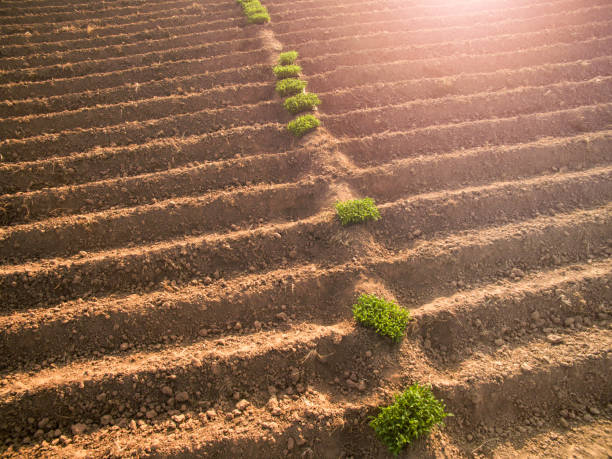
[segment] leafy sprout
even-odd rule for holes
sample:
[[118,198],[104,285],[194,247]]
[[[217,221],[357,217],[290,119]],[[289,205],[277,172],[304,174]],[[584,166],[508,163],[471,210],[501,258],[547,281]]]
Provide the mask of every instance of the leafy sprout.
[[353,314],[357,322],[367,327],[372,328],[380,335],[390,337],[393,341],[398,342],[402,339],[407,324],[410,319],[410,315],[409,311],[402,308],[392,301],[388,301],[375,295],[363,294],[358,298],[358,302],[352,306]]
[[302,115],[288,123],[287,127],[290,132],[297,137],[301,137],[307,133],[315,129],[320,125],[320,121],[312,115],[308,114],[306,115]]
[[395,395],[395,401],[392,405],[382,408],[379,414],[371,420],[369,424],[374,430],[379,439],[385,444],[395,456],[406,446],[418,438],[429,433],[434,426],[443,424],[444,418],[453,414],[446,413],[444,402],[436,399],[429,387],[415,384],[407,388],[403,393]]
[[378,210],[372,198],[364,198],[362,199],[358,199],[341,202],[337,202],[335,206],[342,225],[346,226],[350,224],[362,222],[368,220],[377,220],[381,218]]

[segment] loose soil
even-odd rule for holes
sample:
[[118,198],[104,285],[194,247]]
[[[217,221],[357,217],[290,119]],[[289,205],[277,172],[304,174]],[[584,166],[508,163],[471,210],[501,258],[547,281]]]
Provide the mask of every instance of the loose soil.
[[[248,25],[239,5],[231,0],[110,0],[95,4],[77,0],[4,0],[0,8],[0,457],[250,457],[349,458],[390,457],[367,423],[400,390],[415,382],[429,384],[455,416],[400,454],[412,458],[467,457],[611,457],[612,436],[612,9],[606,0],[396,1],[263,0],[273,19],[269,25]],[[320,96],[319,129],[297,141],[285,129],[291,117],[283,110],[271,68],[281,50],[297,49],[309,90]],[[413,318],[401,343],[395,345],[353,322],[351,306],[363,292],[379,294],[410,309]],[[332,208],[335,201],[368,196],[376,199],[382,219],[342,228]]]

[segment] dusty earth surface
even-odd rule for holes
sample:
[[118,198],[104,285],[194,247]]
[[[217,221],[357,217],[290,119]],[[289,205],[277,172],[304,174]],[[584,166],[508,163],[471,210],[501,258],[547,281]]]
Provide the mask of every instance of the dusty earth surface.
[[[612,456],[612,4],[607,0],[295,0],[264,0],[273,22],[262,26],[248,25],[235,0],[0,0],[0,457],[91,457],[168,456],[337,458],[388,457],[366,422],[401,389],[414,382],[428,383],[455,416],[403,454],[407,457],[608,457]],[[283,127],[290,119],[276,93],[271,68],[281,50],[297,49],[309,90],[319,94],[321,129],[297,141]],[[360,292],[382,294],[410,309],[414,319],[398,346],[353,323],[351,306]],[[337,199],[372,196],[380,206],[382,220],[343,229],[332,211]]]

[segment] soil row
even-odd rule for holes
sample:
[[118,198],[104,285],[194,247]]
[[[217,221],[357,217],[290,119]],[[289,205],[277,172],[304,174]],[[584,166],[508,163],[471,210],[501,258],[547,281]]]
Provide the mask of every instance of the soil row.
[[132,6],[123,6],[115,8],[108,8],[90,11],[75,10],[64,12],[46,12],[37,14],[29,12],[16,15],[5,15],[0,16],[0,26],[18,25],[23,26],[41,23],[46,26],[49,23],[74,22],[81,20],[88,20],[92,21],[101,20],[114,19],[118,17],[131,16],[135,14],[141,14],[152,13],[160,11],[166,11],[170,9],[185,8],[192,5],[186,0],[180,1],[148,4]]
[[[275,185],[257,185],[230,191],[220,191],[193,197],[179,198],[126,209],[97,212],[76,217],[52,219],[39,224],[15,226],[2,232],[3,239],[0,245],[14,248],[5,253],[9,256],[3,259],[23,260],[33,258],[73,255],[85,250],[89,251],[128,246],[139,243],[168,240],[188,234],[195,235],[243,230],[253,225],[274,221],[281,223],[285,221],[309,217],[318,210],[328,191],[328,186],[322,179]],[[32,247],[29,242],[31,238],[39,238],[39,243]],[[51,240],[55,241],[53,245],[46,245]]]
[[[227,104],[227,108],[203,110],[201,102],[208,96],[190,96],[167,101],[168,110],[163,110],[159,104],[153,103],[151,111],[147,111],[147,105],[127,107],[123,105],[116,110],[120,117],[125,109],[124,122],[113,125],[105,125],[98,111],[78,112],[70,116],[54,116],[52,130],[41,135],[35,135],[49,124],[48,117],[0,123],[0,132],[8,137],[18,129],[21,139],[9,138],[5,141],[4,149],[7,156],[26,161],[41,159],[36,152],[44,150],[45,157],[57,154],[70,154],[69,147],[85,151],[91,148],[109,146],[104,141],[105,136],[113,134],[113,145],[120,145],[146,141],[153,137],[159,137],[176,131],[182,126],[182,136],[196,135],[202,132],[201,124],[209,125],[212,130],[221,129],[255,119],[260,122],[273,121],[269,114],[282,117],[278,111],[270,111],[270,103],[266,102],[256,93],[255,103],[240,105]],[[398,130],[402,127],[414,128],[431,125],[436,122],[443,124],[460,119],[465,121],[527,113],[534,111],[585,105],[600,101],[600,94],[608,93],[612,78],[597,76],[591,80],[576,82],[564,82],[543,86],[520,87],[516,89],[428,99],[421,99],[397,105],[349,111],[340,114],[322,116],[328,128],[336,135],[354,135],[358,132],[370,134],[387,129]],[[482,110],[477,110],[484,98],[489,100]],[[165,115],[156,119],[155,115]],[[503,109],[510,106],[513,110]]]
[[[147,82],[123,85],[100,90],[79,92],[54,96],[0,102],[0,113],[8,117],[18,116],[23,117],[66,111],[87,110],[99,105],[121,105],[129,106],[138,101],[142,100],[146,102],[156,98],[200,94],[205,92],[210,95],[208,104],[223,105],[225,100],[233,100],[224,98],[223,92],[244,91],[248,99],[249,91],[255,91],[253,87],[270,82],[270,70],[269,65],[259,64],[233,69],[229,69],[216,72],[206,72],[198,74],[182,75]],[[243,83],[248,79],[249,83]],[[98,107],[105,109],[110,107]]]
[[[15,84],[4,87],[6,97],[19,98],[50,96],[89,90],[93,83],[100,89],[123,85],[127,77],[134,83],[146,83],[150,80],[166,79],[170,76],[183,76],[201,73],[206,70],[214,70],[202,65],[197,61],[187,59],[178,61],[171,64],[155,64],[148,68],[133,69],[129,71],[106,72],[107,74],[92,75],[85,77],[67,78],[53,83],[45,82]],[[360,51],[353,50],[350,44],[340,42],[340,45],[346,45],[351,52],[344,55],[354,60],[343,61],[343,55],[328,55],[329,48],[320,51],[322,55],[310,62],[308,58],[303,60],[308,73],[327,72],[325,79],[332,77],[333,83],[341,83],[333,75],[340,74],[346,78],[346,69],[341,68],[332,73],[328,70],[331,66],[359,64],[365,70],[372,68],[372,62],[385,62],[386,66],[392,65],[388,60],[395,61],[402,60],[404,53],[410,53],[403,58],[411,59],[429,59],[431,69],[441,65],[431,58],[431,54],[451,56],[458,60],[458,53],[465,54],[461,47],[447,42],[427,47],[410,47],[403,50],[394,48],[372,51],[368,49]],[[586,42],[567,45],[549,45],[550,41],[544,41],[546,50],[541,51],[563,51],[570,46],[587,48],[585,59],[589,57],[600,48],[595,45],[594,50],[588,50],[595,42],[589,40]],[[372,39],[366,48],[380,45],[384,47],[395,46],[398,41],[390,41],[383,36],[383,43],[378,43]],[[518,43],[513,42],[506,48],[508,52],[523,48],[525,41],[519,39]],[[493,45],[485,48],[480,52],[494,53],[498,56],[503,56]],[[529,42],[539,42],[543,37],[542,33],[535,36],[528,35]],[[544,56],[539,55],[532,65],[537,65],[546,61]],[[585,31],[591,37],[597,31],[588,26]],[[562,43],[567,40],[569,31],[565,30],[560,39]],[[522,54],[538,52],[534,49],[520,50]],[[239,65],[249,65],[244,60],[247,56],[241,56],[242,60]],[[327,88],[334,88],[331,82]],[[364,62],[354,59],[367,59]],[[308,54],[308,50],[299,51]],[[609,43],[602,43],[603,48]],[[470,43],[473,48],[476,43]],[[258,56],[260,61],[264,57]],[[380,61],[380,57],[387,60]]]
[[[261,226],[249,231],[237,231],[226,235],[194,236],[152,245],[88,254],[66,259],[51,260],[25,265],[4,265],[0,281],[6,291],[3,307],[7,310],[35,307],[48,307],[59,302],[83,297],[132,292],[136,289],[152,288],[164,282],[174,281],[184,284],[196,279],[211,277],[234,277],[245,271],[268,270],[298,263],[343,263],[362,252],[359,246],[346,247],[333,243],[340,227],[331,213],[323,213],[300,221]],[[506,221],[510,218],[527,218],[562,204],[566,206],[591,206],[607,202],[610,198],[610,179],[606,170],[586,174],[594,183],[581,179],[551,179],[553,188],[558,191],[550,196],[546,189],[530,191],[539,197],[522,208],[512,208],[506,213],[501,212],[478,214],[489,203],[509,205],[525,193],[517,189],[520,185],[492,185],[492,191],[479,194],[478,190],[467,194],[465,206],[456,206],[454,201],[461,201],[462,191],[452,191],[447,194],[418,197],[388,205],[383,212],[384,223],[377,226],[376,238],[386,249],[397,250],[413,243],[413,232],[419,230],[431,235],[437,232],[468,229],[473,225],[490,225]],[[55,231],[47,237],[74,253],[91,247],[72,238],[71,245]],[[26,249],[10,243],[10,239],[3,241],[8,253],[17,256]],[[41,236],[39,232],[31,243],[38,244],[43,254],[52,254],[47,243],[43,249]],[[405,236],[401,238],[396,237],[400,228]],[[575,189],[568,185],[576,180]],[[555,182],[561,182],[564,186],[555,186]]]
[[[42,13],[49,12],[67,12],[76,10],[80,11],[87,10],[95,11],[110,8],[123,7],[132,5],[136,6],[144,4],[145,0],[110,0],[106,0],[100,4],[92,4],[87,2],[83,2],[78,0],[54,3],[54,1],[45,1],[40,4],[35,4],[38,2],[18,2],[4,1],[3,5],[8,7],[3,11],[7,13],[12,11],[17,12],[27,11],[29,13],[33,13],[38,12]],[[212,11],[220,8],[222,9],[228,5],[225,1],[220,3],[208,3],[205,9]],[[166,0],[147,0],[145,4],[153,4],[164,3]]]
[[[7,44],[19,43],[20,44],[27,43],[31,37],[36,37],[40,40],[44,41],[48,41],[59,28],[66,27],[71,32],[69,37],[79,36],[84,37],[88,36],[87,26],[99,27],[98,34],[109,33],[113,33],[114,29],[110,27],[120,27],[137,22],[143,22],[162,18],[179,14],[202,14],[202,9],[198,6],[189,6],[181,8],[168,8],[149,13],[137,13],[92,21],[87,19],[58,21],[54,22],[14,25],[0,25],[0,33],[7,37]],[[228,12],[227,17],[235,16],[236,10]],[[84,28],[80,30],[74,30],[79,26]]]
[[4,225],[15,224],[55,217],[147,204],[176,197],[193,196],[219,189],[250,185],[260,183],[279,183],[296,181],[315,170],[315,153],[302,149],[285,153],[254,156],[180,167],[160,172],[129,177],[98,181],[75,186],[72,185],[34,192],[0,196],[0,223]]
[[[612,36],[585,41],[570,43],[562,43],[496,53],[458,55],[449,50],[450,54],[439,58],[423,57],[403,59],[402,51],[393,49],[383,50],[371,50],[361,53],[355,53],[352,60],[356,65],[348,63],[344,56],[336,56],[337,67],[333,70],[323,69],[323,73],[315,72],[325,63],[323,59],[316,63],[313,69],[309,63],[304,64],[305,69],[315,74],[308,79],[311,86],[321,92],[377,82],[382,83],[408,79],[452,77],[460,73],[488,72],[517,69],[548,64],[572,62],[580,60],[588,60],[607,56],[605,50],[612,42]],[[378,56],[387,57],[387,61],[375,62]],[[379,80],[374,79],[374,75],[379,75]]]
[[[445,98],[411,102],[401,105],[354,111],[332,116],[328,115],[321,117],[334,135],[343,136],[370,135],[385,131],[399,131],[455,122],[481,121],[488,119],[530,114],[534,112],[573,108],[607,101],[601,99],[601,94],[611,93],[612,78],[598,77],[592,80],[576,83],[563,83],[541,87],[531,87],[505,91],[480,93],[470,96],[450,96]],[[176,136],[185,137],[247,124],[254,120],[265,123],[288,118],[275,102],[261,102],[256,104],[209,110],[205,110],[142,121],[132,121],[98,128],[76,129],[20,139],[6,139],[2,148],[7,157],[17,158],[21,161],[31,161],[61,155],[70,155],[75,151],[86,151],[91,149],[142,143],[155,138]],[[65,127],[60,124],[57,129]]]
[[3,60],[16,59],[36,55],[41,57],[53,53],[69,53],[73,51],[77,53],[83,53],[87,48],[102,51],[104,47],[118,49],[126,43],[132,43],[149,40],[158,40],[168,38],[174,35],[192,31],[202,32],[204,26],[211,34],[216,30],[220,34],[236,29],[241,23],[235,18],[235,26],[230,22],[217,19],[213,22],[203,19],[201,14],[187,15],[170,16],[158,21],[151,21],[148,27],[141,30],[135,29],[134,24],[127,27],[129,32],[100,36],[87,36],[83,38],[72,38],[68,36],[62,40],[32,42],[7,46],[2,50]]
[[[317,173],[316,158],[319,154],[306,149],[298,149],[285,154],[256,156],[251,158],[241,158],[214,163],[173,169],[162,172],[94,182],[77,186],[70,186],[0,197],[0,222],[5,225],[41,220],[48,218],[103,210],[112,207],[123,207],[146,204],[160,200],[193,195],[228,186],[243,186],[252,183],[277,183],[295,181],[308,174]],[[522,145],[478,148],[471,151],[394,162],[388,165],[347,172],[343,179],[360,195],[372,195],[384,201],[398,199],[403,195],[456,186],[462,183],[483,184],[491,181],[537,175],[560,170],[578,170],[610,162],[612,157],[609,151],[610,131],[601,132]],[[441,167],[443,162],[454,166],[449,168]],[[386,176],[385,182],[380,182],[380,176]]]
[[[130,81],[132,85],[149,83],[179,76],[196,75],[201,75],[208,72],[218,72],[224,69],[230,76],[240,72],[247,73],[251,67],[260,65],[269,56],[265,48],[251,52],[238,52],[228,56],[222,56],[206,59],[193,58],[179,59],[175,61],[149,64],[125,70],[86,75],[74,78],[67,78],[50,81],[22,83],[3,87],[1,94],[5,98],[27,99],[31,97],[46,97],[78,92],[89,91],[93,86],[102,89],[123,87],[126,81]],[[232,79],[232,83],[245,82]],[[223,83],[223,77],[218,83]]]
[[462,25],[456,25],[440,26],[436,18],[432,18],[427,21],[415,22],[414,26],[406,25],[406,20],[393,19],[397,16],[391,16],[392,20],[379,22],[349,23],[339,22],[347,25],[338,25],[318,30],[311,27],[303,30],[296,29],[284,34],[278,34],[278,39],[288,46],[297,45],[315,39],[321,42],[353,37],[358,44],[361,37],[374,33],[381,34],[386,33],[401,32],[410,43],[421,44],[443,41],[447,41],[449,36],[454,36],[458,40],[471,40],[504,34],[510,35],[520,33],[528,33],[543,29],[582,24],[611,17],[612,9],[608,6],[597,6],[590,8],[581,8],[574,11],[566,11],[562,13],[553,13],[509,19],[502,14],[500,20],[489,22],[485,16],[482,22],[475,21],[473,17],[467,17]]
[[[176,10],[157,18],[145,18],[125,24],[95,25],[93,30],[88,24],[80,24],[79,26],[69,25],[57,28],[53,32],[17,35],[5,35],[6,45],[9,54],[4,55],[11,56],[12,50],[24,52],[31,48],[35,53],[39,45],[46,49],[52,50],[54,46],[65,49],[75,42],[75,49],[79,48],[81,43],[88,43],[92,41],[102,40],[112,45],[115,40],[123,38],[134,39],[140,36],[144,38],[151,37],[154,30],[164,33],[164,28],[170,28],[185,25],[203,23],[201,10]],[[221,30],[240,26],[244,21],[233,13],[224,19],[224,15],[211,21],[204,21],[210,30]]]
[[335,115],[321,115],[321,119],[335,137],[351,137],[366,136],[384,132],[414,129],[441,124],[487,120],[494,118],[506,118],[519,115],[528,115],[535,112],[566,109],[599,103],[612,102],[612,100],[602,99],[602,94],[612,94],[612,77],[597,77],[591,80],[575,82],[565,82],[539,87],[520,87],[516,89],[494,92],[487,92],[466,96],[450,96],[437,99],[425,99],[389,106],[354,110]]
[[606,129],[609,125],[612,114],[612,104],[597,104],[573,109],[552,111],[511,117],[435,126],[400,132],[388,132],[365,137],[341,140],[338,147],[359,166],[378,164],[390,161],[394,159],[436,154],[487,145],[491,146],[513,144],[520,142],[530,142],[545,136],[569,136]]
[[[78,92],[80,84],[76,86],[77,92],[39,99],[27,99],[19,101],[8,101],[0,102],[0,112],[6,116],[27,115],[39,112],[61,111],[95,105],[123,102],[151,97],[161,97],[181,92],[190,87],[195,91],[210,88],[212,81],[206,74],[191,74],[199,69],[191,67],[187,69],[190,73],[172,78],[164,78],[160,81],[154,81],[115,87],[94,91]],[[402,63],[402,59],[411,59],[406,64],[415,64],[431,75],[432,68],[437,69],[447,61],[455,64],[458,59],[454,45],[448,50],[449,56],[428,60],[412,61],[415,56],[414,49],[381,49],[375,53],[369,51],[340,55],[336,54],[326,55],[313,59],[305,59],[305,68],[311,73],[325,72],[325,75],[310,77],[314,85],[324,85],[323,89],[334,90],[333,83],[346,86],[346,74],[355,75],[358,84],[367,84],[364,74],[359,77],[359,73],[380,67],[372,64],[382,58],[387,58],[385,68],[390,75],[382,81],[406,80],[406,76],[401,76],[393,69]],[[253,66],[249,76],[253,82],[268,80],[269,70],[266,65]],[[329,73],[329,66],[350,65],[352,61],[360,66]],[[516,50],[519,58],[538,49]],[[584,31],[585,36],[592,37],[597,31],[589,26]],[[217,77],[218,84],[230,84],[231,80]],[[529,36],[531,43],[540,44],[536,36]],[[485,54],[497,48],[486,48],[481,50]],[[539,67],[547,62],[542,56],[542,61],[535,65]],[[570,31],[565,31],[562,37],[567,37]],[[430,56],[426,50],[422,50],[424,56]],[[494,57],[499,59],[499,53],[495,51]],[[172,75],[177,75],[177,70],[173,69]],[[473,74],[473,70],[461,73]],[[549,38],[542,43],[550,43]],[[438,48],[437,54],[444,52]],[[573,37],[578,32],[574,30]]]
[[[317,18],[326,14],[330,16],[353,13],[357,11],[374,11],[381,6],[379,2],[365,1],[351,1],[334,3],[333,9],[324,2],[318,1],[296,2],[290,7],[286,4],[275,4],[267,3],[270,11],[279,22],[287,22],[292,18],[297,21],[309,17]],[[502,10],[513,10],[530,6],[539,7],[547,4],[552,5],[558,4],[559,0],[549,1],[544,0],[530,3],[522,2],[497,2],[489,8],[475,2],[454,3],[450,8],[448,4],[435,4],[431,3],[421,4],[416,4],[406,11],[405,16],[410,17],[435,16],[444,17],[451,14],[472,14],[477,12],[483,14],[490,14]],[[385,6],[391,9],[405,9],[406,2],[393,2],[385,2]]]
[[338,114],[343,112],[395,104],[399,101],[403,103],[424,99],[431,99],[474,94],[484,91],[493,92],[531,86],[543,86],[567,82],[579,82],[609,75],[612,68],[612,58],[606,56],[599,58],[565,63],[549,64],[543,63],[542,65],[509,70],[505,69],[487,73],[463,73],[453,76],[438,78],[425,78],[382,83],[374,82],[321,94],[326,99],[322,111],[327,114]]
[[[93,316],[78,320],[94,321],[100,325],[92,328],[85,324],[81,327],[80,350],[86,351],[86,342],[92,340],[90,350],[96,350],[101,345],[117,350],[122,342],[120,336],[110,342],[104,330],[116,323],[123,323],[131,329],[123,332],[134,342],[137,336],[150,337],[156,344],[165,334],[154,330],[176,323],[180,325],[182,335],[186,327],[190,329],[189,335],[196,338],[201,329],[194,321],[195,317],[204,316],[201,323],[208,323],[209,334],[221,333],[228,326],[234,327],[236,320],[248,329],[256,319],[265,324],[273,321],[280,304],[295,304],[287,298],[271,302],[268,297],[276,295],[305,296],[309,301],[293,311],[305,322],[310,311],[300,311],[307,304],[324,304],[319,300],[303,293],[312,290],[313,283],[319,284],[318,295],[330,294],[330,299],[347,291],[349,296],[355,294],[351,289],[359,279],[355,272],[364,264],[374,270],[389,270],[385,256],[372,263],[362,255],[357,264],[336,266],[316,271],[308,265],[300,265],[287,270],[267,271],[263,274],[251,275],[244,273],[233,279],[226,277],[208,287],[180,287],[174,282],[161,282],[159,291],[146,295],[116,300],[106,299],[97,304],[91,301],[84,305],[80,301],[62,304],[60,312],[53,308],[19,313],[32,327],[31,334],[39,331],[32,321],[38,316],[43,322],[51,321],[55,331],[71,316],[79,316],[84,311],[98,310]],[[560,177],[538,178],[526,181],[510,182],[414,197],[381,207],[384,217],[375,232],[376,238],[392,249],[410,246],[413,242],[415,228],[423,231],[426,238],[434,236],[441,231],[445,234],[523,219],[544,213],[553,213],[562,207],[566,209],[608,202],[610,195],[610,173],[609,168],[594,172],[569,174]],[[428,280],[414,285],[406,279],[403,284],[389,283],[389,289],[407,306],[430,300],[432,294],[454,287],[431,284],[440,281],[439,274]],[[236,293],[251,285],[258,293],[253,295],[259,301],[268,301],[278,307],[258,308],[252,302],[243,303],[236,300]],[[463,275],[461,263],[449,277],[469,283],[481,281],[475,276]],[[511,277],[514,267],[528,268],[529,264],[518,262],[494,272],[494,276]],[[318,310],[315,321],[328,323],[338,317],[331,308],[328,312]],[[541,263],[560,264],[562,255],[554,254],[542,255]],[[177,314],[175,319],[158,321],[149,314]],[[590,255],[604,255],[608,250],[602,239],[603,252],[596,246],[588,250]],[[32,351],[40,353],[49,348],[29,340]],[[5,327],[17,327],[17,322],[8,316]],[[62,333],[77,339],[72,332],[76,323]],[[300,279],[307,279],[306,285],[296,289],[295,284]],[[399,231],[410,236],[398,239],[391,236]],[[153,329],[145,325],[141,321],[158,323]],[[16,346],[12,352],[25,352],[24,346]],[[162,310],[154,312],[149,310],[163,305]],[[220,306],[229,301],[236,306]],[[97,330],[97,333],[85,333],[85,330]],[[307,262],[322,263],[315,258]],[[244,258],[256,259],[244,253]],[[180,290],[178,298],[171,297]],[[504,209],[495,212],[487,209]],[[409,288],[409,295],[402,288]],[[129,314],[132,320],[125,321]],[[398,269],[397,262],[391,264]],[[426,270],[425,277],[432,270]],[[211,307],[219,302],[219,307]],[[478,273],[486,277],[487,273]]]
[[281,153],[291,148],[291,139],[287,137],[285,127],[275,123],[263,125],[255,123],[248,127],[228,129],[214,133],[185,138],[173,137],[155,140],[143,144],[124,147],[113,147],[102,149],[96,149],[87,153],[22,164],[8,165],[0,168],[2,194],[19,190],[41,189],[45,187],[66,184],[81,184],[106,179],[133,176],[148,173],[168,170],[194,162],[202,164],[246,156],[253,156],[265,153]]
[[[395,103],[399,100],[406,101],[480,93],[484,87],[489,91],[497,91],[524,86],[543,86],[564,81],[582,81],[608,75],[612,67],[612,61],[608,56],[591,60],[523,68],[516,70],[504,70],[488,73],[460,74],[452,77],[403,80],[396,82],[361,85],[355,88],[339,90],[325,94],[325,113],[336,113],[368,107],[382,106]],[[272,85],[262,84],[224,86],[196,93],[189,90],[188,94],[156,97],[136,101],[82,108],[49,114],[7,118],[0,121],[0,128],[9,136],[18,133],[25,136],[76,128],[102,126],[110,119],[126,121],[144,120],[158,117],[161,113],[173,115],[205,109],[240,104],[253,104],[272,97]],[[269,75],[262,65],[262,71],[254,79],[268,81]],[[133,90],[134,94],[143,95],[154,88]],[[33,108],[34,103],[22,103],[19,108]],[[122,91],[117,94],[119,101],[122,94],[128,91]],[[162,89],[167,90],[167,85],[158,85]],[[70,98],[78,103],[79,97]],[[54,129],[47,129],[51,123]]]
[[[341,24],[394,21],[399,17],[403,17],[408,31],[412,27],[427,29],[443,26],[456,26],[464,24],[468,21],[474,23],[483,22],[483,18],[490,18],[491,22],[506,20],[510,17],[517,19],[542,15],[560,11],[571,11],[572,8],[577,9],[584,8],[584,4],[573,0],[563,0],[555,2],[548,2],[534,3],[528,6],[523,5],[498,8],[463,11],[448,10],[441,14],[441,10],[433,11],[429,10],[425,7],[411,7],[404,4],[392,5],[365,5],[359,8],[326,10],[319,13],[307,10],[293,11],[292,13],[275,15],[276,20],[272,23],[275,33],[280,34],[290,33],[296,30],[296,27],[310,25],[313,31],[320,29],[333,28]],[[295,12],[301,17],[295,19]],[[309,13],[309,16],[302,16]]]
[[119,45],[109,45],[103,44],[99,47],[76,49],[68,45],[68,51],[53,51],[49,53],[37,53],[33,50],[24,58],[23,56],[0,59],[0,68],[7,70],[39,69],[43,67],[65,65],[69,63],[73,65],[88,63],[105,59],[113,59],[122,58],[132,55],[138,55],[156,51],[163,51],[183,47],[189,47],[198,45],[222,43],[226,41],[236,40],[240,37],[255,36],[254,29],[244,29],[246,33],[242,33],[242,29],[225,27],[221,30],[210,30],[207,23],[180,27],[179,30],[173,29],[158,30],[159,38],[144,37],[140,40],[131,37],[126,45],[124,36]]
[[[40,54],[30,45],[27,54],[27,59],[17,58],[0,59],[0,67],[11,69],[15,67],[15,63],[33,67],[55,64],[75,63],[87,59],[99,59],[110,58],[132,53],[141,53],[169,48],[171,43],[175,49],[180,42],[184,46],[192,45],[195,40],[199,42],[213,32],[207,30],[206,24],[197,23],[193,25],[185,25],[179,17],[176,28],[156,29],[152,34],[159,34],[158,38],[154,41],[155,35],[147,34],[145,40],[139,40],[135,41],[133,37],[122,35],[121,40],[115,46],[103,38],[96,38],[85,41],[85,45],[71,41],[65,43],[53,42],[54,47],[49,50],[53,54]],[[383,24],[389,21],[393,22],[402,11],[386,10],[376,15],[371,11],[366,15],[367,23],[374,22]],[[416,33],[419,29],[440,28],[440,18],[428,19],[428,21],[416,22],[414,26],[417,30],[403,27],[402,31],[406,32],[411,31]],[[215,41],[223,41],[225,35],[237,34],[230,28],[226,28],[222,31],[217,31],[214,35],[221,35]],[[455,23],[451,19],[456,18],[455,22],[464,16],[448,16],[449,22],[446,26],[451,26]],[[292,21],[290,31],[294,33],[301,32],[296,27],[295,21]],[[503,22],[507,21],[508,11],[497,19]],[[496,17],[487,17],[487,23],[495,22]],[[274,30],[277,35],[282,32],[277,25]],[[353,18],[340,18],[342,24]],[[466,20],[473,25],[474,21],[471,17]],[[307,28],[302,30],[312,30],[310,21]],[[63,49],[57,46],[63,46],[66,51],[57,53]],[[530,15],[538,14],[530,9]],[[4,55],[11,51],[3,50]],[[126,38],[131,41],[125,45]],[[336,27],[337,23],[330,26]],[[248,28],[244,30],[254,30]]]
[[46,134],[57,133],[66,134],[70,131],[76,130],[90,132],[96,128],[111,128],[139,121],[147,124],[156,120],[183,115],[196,114],[205,110],[214,110],[218,112],[228,109],[252,106],[263,103],[271,98],[275,92],[272,84],[257,85],[236,85],[217,87],[209,91],[149,99],[132,103],[124,103],[56,113],[48,115],[23,117],[0,120],[0,132],[8,139],[18,133],[18,137],[39,137]]
[[[146,52],[122,57],[88,60],[73,63],[52,65],[47,67],[29,68],[19,70],[5,71],[2,75],[3,81],[20,83],[27,82],[40,82],[48,80],[71,78],[128,70],[151,63],[159,63],[192,59],[224,59],[233,54],[240,54],[253,53],[261,50],[261,41],[255,38],[247,38],[245,39],[235,39],[223,42],[221,41],[208,44],[199,44],[174,47],[157,51]],[[171,40],[170,47],[174,44]]]
[[[0,169],[0,174],[3,193],[67,184],[77,184],[104,179],[130,176],[171,169],[194,161],[207,162],[230,158],[236,155],[248,156],[286,151],[292,143],[281,125],[258,125],[248,128],[232,129],[202,136],[195,136],[186,139],[174,138],[153,141],[143,145],[120,148],[109,148],[84,154],[26,164],[6,165]],[[604,104],[573,109],[508,118],[487,120],[426,128],[343,141],[339,145],[340,149],[350,155],[360,166],[382,164],[402,157],[435,156],[467,148],[475,148],[486,144],[499,146],[531,142],[546,136],[569,136],[608,129],[611,108]]]
[[[265,389],[272,383],[281,391],[313,385],[317,390],[329,392],[333,377],[354,362],[346,362],[346,355],[362,356],[372,345],[384,364],[388,349],[373,344],[371,333],[340,324],[335,326],[299,326],[281,342],[274,333],[262,332],[244,337],[224,340],[230,351],[212,349],[206,341],[174,350],[170,347],[158,352],[136,352],[126,357],[113,357],[41,371],[35,379],[11,374],[4,389],[0,409],[11,424],[23,426],[30,435],[38,428],[28,424],[27,417],[39,419],[51,412],[55,426],[67,431],[70,422],[85,421],[93,430],[100,427],[99,417],[106,415],[144,418],[146,410],[154,410],[153,420],[160,413],[175,407],[176,398],[172,396],[180,391],[188,392],[178,403],[185,403],[188,408],[200,406],[208,410],[214,400],[230,399],[232,392],[248,393],[252,404],[263,407],[270,394]],[[584,375],[577,372],[597,368],[608,363],[603,352],[610,344],[602,341],[607,334],[594,328],[588,328],[588,333],[561,332],[564,344],[553,353],[546,352],[552,346],[544,341],[531,338],[514,350],[521,358],[507,357],[503,372],[492,370],[491,357],[477,356],[461,365],[463,371],[453,372],[455,383],[449,384],[446,378],[436,381],[436,390],[454,403],[455,413],[461,415],[470,414],[469,419],[475,423],[481,420],[502,420],[496,415],[489,414],[496,410],[483,411],[491,405],[479,405],[475,412],[468,409],[470,404],[463,405],[470,384],[469,369],[486,368],[491,380],[512,381],[522,373],[521,382],[540,380],[543,374],[561,367],[565,375],[563,389],[574,390],[573,383],[583,384]],[[377,385],[377,369],[371,362],[362,360],[361,365],[353,367],[354,371],[366,376],[366,393]],[[523,239],[533,237],[541,241],[542,235],[538,229],[527,226]],[[488,386],[493,400],[499,403],[497,386],[484,385],[478,389]],[[222,386],[229,375],[242,377],[228,388]],[[529,362],[529,370],[515,371],[515,362]],[[533,357],[547,355],[548,364],[537,364]],[[533,261],[538,260],[524,250],[518,257]],[[565,229],[562,225],[553,231],[558,237]],[[13,377],[20,377],[20,387],[12,385]],[[313,349],[317,351],[312,363],[307,359]],[[598,318],[595,314],[586,312],[585,319]],[[331,355],[320,363],[316,355]],[[169,384],[172,394],[160,388]],[[55,381],[50,385],[44,385],[45,380]],[[599,397],[603,395],[591,392],[590,396]],[[430,257],[428,264],[438,264]],[[252,343],[257,343],[257,350],[253,351]],[[301,362],[308,361],[309,365],[297,365]],[[103,398],[98,394],[113,394]],[[585,347],[586,337],[591,345]],[[83,381],[82,376],[86,371],[87,378]],[[575,360],[566,360],[572,354]],[[579,346],[583,352],[575,352]],[[292,368],[301,368],[296,373]]]

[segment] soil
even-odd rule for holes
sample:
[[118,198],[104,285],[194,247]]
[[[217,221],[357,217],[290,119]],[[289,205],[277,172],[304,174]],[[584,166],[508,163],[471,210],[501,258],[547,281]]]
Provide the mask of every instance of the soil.
[[[267,25],[249,25],[235,1],[122,0],[2,0],[0,7],[0,457],[264,457],[331,458],[391,457],[367,423],[398,391],[415,382],[429,385],[454,416],[402,452],[401,457],[424,458],[544,457],[609,458],[612,454],[612,6],[606,0],[388,1],[263,0],[273,20]],[[281,50],[297,49],[309,91],[319,94],[321,128],[299,140],[291,137],[271,69]],[[409,308],[412,318],[402,342],[397,345],[356,324],[350,309],[360,293],[375,293]],[[335,201],[368,196],[377,201],[381,220],[342,228],[333,210]]]

